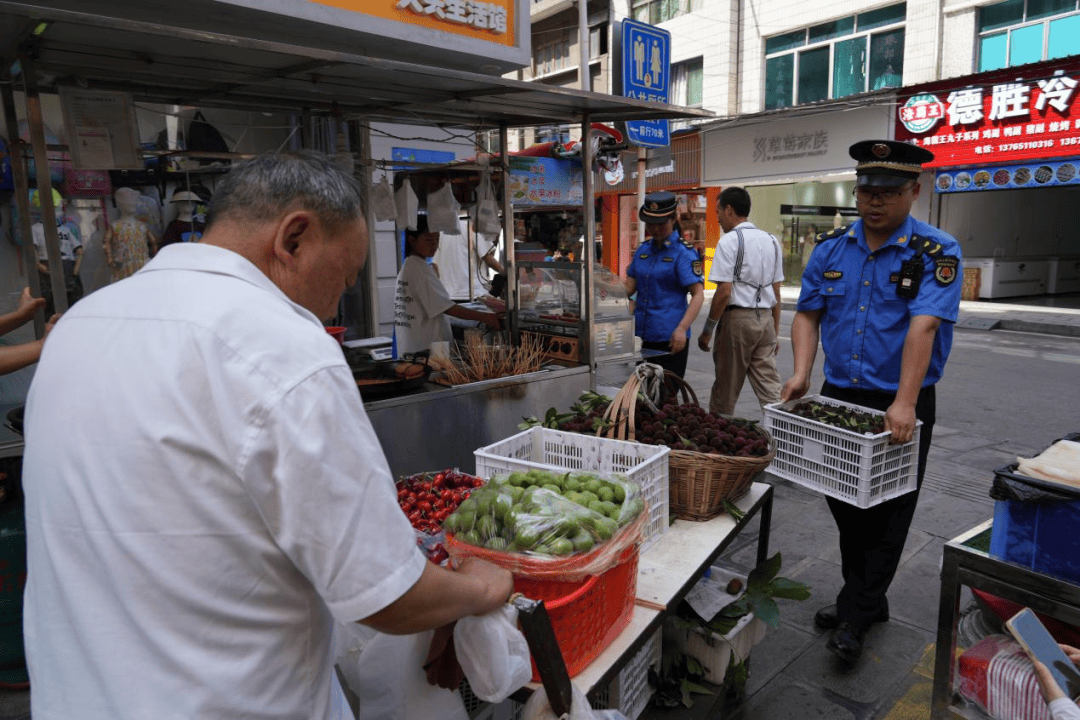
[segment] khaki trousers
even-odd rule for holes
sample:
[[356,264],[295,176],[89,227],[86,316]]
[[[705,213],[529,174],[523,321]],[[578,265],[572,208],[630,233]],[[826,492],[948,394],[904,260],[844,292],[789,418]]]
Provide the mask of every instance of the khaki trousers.
[[714,338],[713,357],[715,369],[715,378],[710,398],[709,411],[732,416],[746,377],[748,378],[761,406],[779,401],[782,382],[777,368],[775,351],[777,340],[771,308],[752,309],[734,308],[724,312]]

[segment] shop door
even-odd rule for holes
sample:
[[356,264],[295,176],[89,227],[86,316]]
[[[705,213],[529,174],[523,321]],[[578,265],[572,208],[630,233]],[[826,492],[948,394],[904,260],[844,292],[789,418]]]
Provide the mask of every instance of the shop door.
[[783,225],[783,236],[779,238],[784,252],[784,267],[785,285],[801,285],[801,276],[815,246],[815,239],[817,235],[851,223],[858,217],[856,209],[852,207],[781,205],[781,221]]

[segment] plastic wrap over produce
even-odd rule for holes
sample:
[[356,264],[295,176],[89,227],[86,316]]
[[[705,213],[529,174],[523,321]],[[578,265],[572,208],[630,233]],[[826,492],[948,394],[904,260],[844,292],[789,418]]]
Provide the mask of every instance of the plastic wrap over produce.
[[587,472],[558,472],[531,470],[493,478],[485,487],[475,490],[443,524],[447,534],[447,550],[455,560],[470,556],[482,557],[523,576],[535,579],[574,581],[604,572],[615,565],[626,548],[639,543],[648,517],[639,487],[620,476],[603,477]]

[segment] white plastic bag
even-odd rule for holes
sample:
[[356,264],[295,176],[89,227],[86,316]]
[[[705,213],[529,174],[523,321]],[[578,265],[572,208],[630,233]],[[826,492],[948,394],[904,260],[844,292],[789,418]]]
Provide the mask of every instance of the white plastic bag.
[[526,639],[517,626],[517,609],[507,603],[502,608],[482,616],[471,616],[460,619],[454,627],[454,642],[458,660],[475,695],[483,701],[499,703],[531,680],[530,653]]
[[384,175],[381,181],[373,186],[372,190],[371,205],[372,210],[377,221],[384,221],[395,220],[397,217],[397,210],[394,193],[389,183],[388,178]]
[[448,690],[429,684],[423,667],[434,631],[408,635],[384,635],[358,623],[337,622],[334,635],[335,659],[347,685],[359,699],[359,717],[363,720],[411,720],[415,718],[435,718],[450,720],[469,720],[460,692]]
[[570,713],[563,716],[557,716],[551,708],[543,687],[538,688],[530,697],[522,710],[520,720],[627,720],[626,716],[618,710],[592,710],[585,696],[577,686],[572,684],[572,697]]
[[433,232],[441,232],[455,234],[460,233],[458,216],[460,211],[460,206],[453,194],[451,182],[447,182],[440,188],[428,194],[427,201],[427,213],[428,231]]
[[498,235],[502,229],[497,201],[492,187],[489,173],[485,170],[481,178],[478,190],[477,201],[474,210],[474,222],[476,231],[488,235]]
[[411,180],[407,179],[395,193],[396,217],[396,225],[398,230],[408,229],[413,230],[417,229],[418,199],[412,187]]

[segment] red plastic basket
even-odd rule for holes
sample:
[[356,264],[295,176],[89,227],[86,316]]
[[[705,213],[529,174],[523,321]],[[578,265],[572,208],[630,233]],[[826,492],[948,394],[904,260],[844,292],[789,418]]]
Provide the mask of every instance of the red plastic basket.
[[[626,627],[633,615],[639,552],[636,544],[624,549],[617,564],[601,574],[576,582],[531,579],[514,574],[514,589],[531,599],[544,601],[569,676],[574,677],[585,669]],[[534,660],[532,666],[534,683],[542,681]]]

